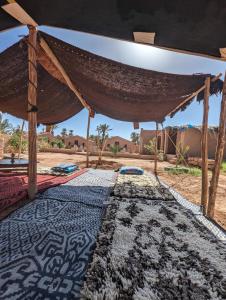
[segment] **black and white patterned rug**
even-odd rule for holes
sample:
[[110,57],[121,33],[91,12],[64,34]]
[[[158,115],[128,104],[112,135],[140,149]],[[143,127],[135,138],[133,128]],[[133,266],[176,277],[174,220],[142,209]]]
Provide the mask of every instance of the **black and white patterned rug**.
[[173,196],[169,191],[169,189],[164,187],[156,178],[155,176],[146,173],[143,175],[123,175],[119,174],[117,180],[116,184],[114,188],[114,196],[120,197],[135,198],[143,198],[151,200],[160,200],[171,201],[176,199]]
[[212,299],[217,300],[226,299],[226,246],[220,241],[202,224],[197,220],[192,212],[183,207],[175,201],[159,201],[136,198],[121,198],[112,196],[107,211],[97,243],[93,258],[86,274],[81,299],[93,299],[104,300],[125,299],[154,300],[183,299],[201,300]]
[[87,265],[96,242],[96,237],[100,227],[103,213],[104,203],[110,192],[115,180],[115,176],[114,172],[108,171],[97,171],[91,170],[86,173],[61,186],[49,189],[33,202],[18,210],[0,223],[0,300],[15,299],[27,300],[50,299],[79,299],[80,290]]

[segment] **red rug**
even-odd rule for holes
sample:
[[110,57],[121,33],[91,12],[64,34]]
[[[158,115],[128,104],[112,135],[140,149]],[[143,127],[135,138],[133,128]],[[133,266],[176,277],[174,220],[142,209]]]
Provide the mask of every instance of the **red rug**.
[[[11,175],[6,176],[6,175],[0,177],[0,212],[10,206],[27,197],[28,193],[27,194],[28,182],[28,175]],[[51,187],[54,187],[58,185],[63,184],[79,176],[87,171],[85,168],[76,172],[71,175],[65,176],[42,175],[37,175],[37,179],[38,191],[41,192]]]

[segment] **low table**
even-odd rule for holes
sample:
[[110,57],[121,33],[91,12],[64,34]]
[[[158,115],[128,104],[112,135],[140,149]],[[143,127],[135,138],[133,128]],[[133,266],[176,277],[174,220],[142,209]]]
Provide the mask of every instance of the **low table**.
[[5,171],[24,170],[22,171],[26,170],[27,172],[28,168],[28,160],[22,159],[13,159],[15,160],[7,159],[1,159],[0,162],[0,169],[1,171]]

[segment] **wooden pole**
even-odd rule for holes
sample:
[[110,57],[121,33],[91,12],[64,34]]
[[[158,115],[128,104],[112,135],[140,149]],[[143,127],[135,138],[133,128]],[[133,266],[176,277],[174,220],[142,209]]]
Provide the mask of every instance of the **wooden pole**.
[[221,108],[219,124],[218,135],[217,146],[215,156],[215,162],[211,179],[209,191],[209,200],[208,205],[207,214],[210,218],[214,217],[217,188],[219,179],[221,163],[222,163],[224,148],[225,142],[225,138],[226,116],[226,72],[225,75],[222,95]]
[[155,146],[155,155],[154,168],[154,172],[156,176],[157,174],[157,169],[158,153],[158,124],[156,121],[156,132],[155,137],[156,141]]
[[86,153],[86,166],[88,169],[89,165],[89,139],[90,123],[90,113],[88,113],[88,118],[87,131],[86,142],[87,140]]
[[168,154],[167,153],[167,149],[168,141],[167,129],[165,129],[164,132],[164,155]]
[[160,149],[163,154],[164,151],[164,133],[163,124],[161,124],[161,142]]
[[37,64],[37,57],[36,53],[37,39],[37,33],[36,28],[32,26],[28,26],[29,30],[28,45],[28,71],[29,75],[28,94],[28,145],[29,143],[28,152],[29,163],[28,170],[28,193],[29,199],[34,199],[37,191],[37,150],[36,143],[37,133],[36,134],[37,121],[37,68],[36,70]]
[[20,159],[22,146],[23,134],[24,127],[25,123],[24,119],[22,122],[21,130],[20,131],[20,135],[19,148],[18,155],[18,159]]
[[210,85],[210,77],[207,77],[205,81],[204,99],[203,104],[203,108],[204,108],[203,112],[202,133],[201,143],[202,167],[202,182],[201,201],[201,205],[203,212],[204,215],[206,215],[206,210],[208,199],[208,121],[209,105]]

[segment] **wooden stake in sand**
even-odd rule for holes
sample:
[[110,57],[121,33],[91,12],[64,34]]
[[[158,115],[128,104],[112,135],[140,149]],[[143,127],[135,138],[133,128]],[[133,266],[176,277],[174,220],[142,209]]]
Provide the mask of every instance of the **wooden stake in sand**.
[[222,163],[224,149],[225,141],[226,116],[226,72],[225,74],[222,96],[221,106],[220,119],[219,124],[218,135],[217,146],[215,156],[215,162],[211,179],[209,191],[209,200],[208,204],[207,215],[211,218],[215,217],[214,216],[215,210],[215,205],[217,189],[219,179],[221,163]]
[[86,166],[88,169],[89,165],[89,139],[90,123],[90,113],[88,113],[88,120],[87,129],[86,144],[87,142],[86,149]]
[[208,199],[208,120],[209,104],[210,84],[210,77],[207,77],[205,81],[204,99],[203,104],[204,109],[203,113],[202,132],[201,145],[202,165],[202,183],[201,200],[201,204],[203,211],[204,216],[206,214],[206,210]]
[[156,138],[155,147],[155,153],[154,168],[154,174],[157,175],[157,169],[158,153],[158,124],[156,121],[156,129],[155,140]]
[[37,31],[35,27],[29,25],[28,52],[28,70],[29,76],[28,91],[28,138],[29,144],[28,155],[29,159],[28,174],[28,195],[30,199],[34,199],[37,191],[37,150],[36,143],[37,135],[36,131],[37,123],[37,68],[36,70],[37,64],[37,57],[36,53],[37,39]]

